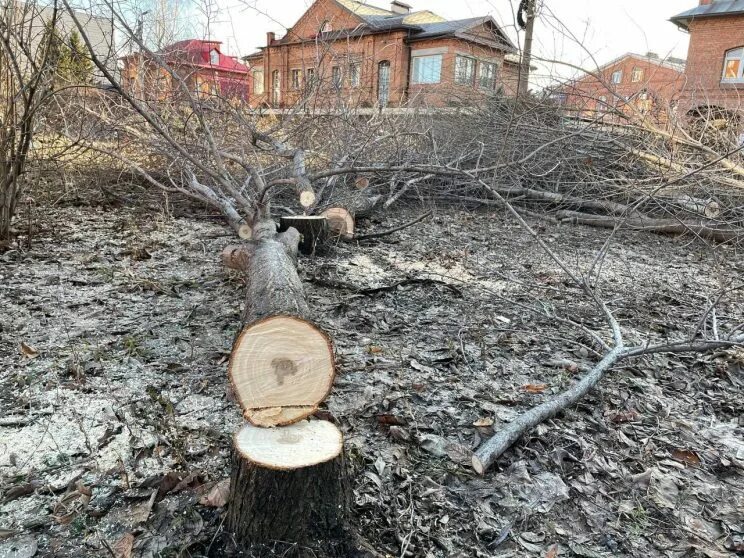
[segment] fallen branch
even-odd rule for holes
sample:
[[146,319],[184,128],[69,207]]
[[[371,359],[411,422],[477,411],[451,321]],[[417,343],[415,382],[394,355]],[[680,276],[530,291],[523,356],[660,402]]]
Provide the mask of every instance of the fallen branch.
[[405,229],[418,223],[434,213],[430,210],[415,219],[397,227],[383,231],[361,235],[357,235],[345,240],[354,241],[366,240],[383,237]]
[[556,212],[555,216],[565,222],[592,226],[613,229],[619,226],[633,230],[651,232],[668,235],[680,235],[691,233],[704,239],[719,242],[739,241],[744,235],[744,230],[737,228],[717,228],[702,222],[693,222],[670,219],[651,219],[635,218],[619,219],[614,217],[589,214],[572,211],[564,210]]

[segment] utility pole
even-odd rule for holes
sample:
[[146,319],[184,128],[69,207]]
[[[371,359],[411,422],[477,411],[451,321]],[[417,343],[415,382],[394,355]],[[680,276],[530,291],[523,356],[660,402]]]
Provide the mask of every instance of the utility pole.
[[525,31],[525,35],[520,68],[518,87],[518,96],[523,97],[528,96],[530,70],[532,54],[532,49],[534,25],[536,10],[536,0],[521,0],[517,19],[519,24]]

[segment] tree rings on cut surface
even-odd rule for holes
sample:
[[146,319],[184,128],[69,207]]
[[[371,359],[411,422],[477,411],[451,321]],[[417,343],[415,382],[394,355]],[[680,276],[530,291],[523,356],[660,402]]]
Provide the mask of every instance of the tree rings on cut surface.
[[303,208],[307,208],[311,206],[315,203],[316,198],[315,193],[310,190],[305,190],[300,193],[299,199],[300,203]]
[[246,419],[258,426],[274,426],[291,424],[310,416],[330,392],[335,373],[333,351],[329,337],[312,323],[296,317],[279,315],[259,320],[246,327],[237,339],[232,352],[229,367],[229,377],[238,402]]
[[325,421],[304,421],[280,428],[262,428],[247,423],[234,435],[234,445],[241,457],[261,467],[278,470],[293,470],[312,466],[332,460],[340,455],[343,445],[343,439],[340,430],[332,423]]
[[352,238],[354,234],[354,218],[348,210],[340,207],[331,207],[322,212],[321,215],[327,217],[328,226],[331,232],[343,238],[348,239]]

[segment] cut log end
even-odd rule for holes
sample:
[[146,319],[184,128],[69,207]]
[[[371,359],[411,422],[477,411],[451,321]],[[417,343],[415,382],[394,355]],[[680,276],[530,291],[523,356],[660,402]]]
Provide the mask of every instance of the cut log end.
[[316,198],[315,193],[309,190],[301,192],[299,197],[300,199],[300,203],[303,208],[307,208],[312,206],[315,202]]
[[237,400],[248,420],[260,426],[273,426],[291,424],[311,415],[330,392],[335,372],[332,346],[328,336],[311,323],[296,317],[279,315],[257,321],[245,328],[238,338],[232,352],[229,367],[229,377]]
[[252,230],[251,226],[247,224],[244,224],[239,227],[238,231],[238,235],[241,239],[246,240],[250,240],[252,237]]
[[473,455],[471,462],[473,469],[480,475],[484,475],[486,470],[484,463],[475,455]]
[[339,207],[330,207],[321,214],[327,218],[329,230],[334,234],[346,239],[352,238],[354,234],[355,219],[347,209]]
[[235,435],[234,442],[236,451],[245,459],[261,467],[276,470],[294,470],[312,466],[332,460],[341,454],[343,447],[343,438],[339,429],[328,421],[303,421],[292,425],[279,428],[262,428],[247,423]]

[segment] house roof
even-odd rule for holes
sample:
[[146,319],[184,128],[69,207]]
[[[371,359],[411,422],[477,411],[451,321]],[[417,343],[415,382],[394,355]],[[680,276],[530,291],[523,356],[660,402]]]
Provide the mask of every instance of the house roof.
[[[443,36],[456,36],[465,40],[494,44],[510,53],[517,50],[492,17],[480,17],[449,21],[435,13],[428,10],[423,10],[402,14],[379,8],[357,0],[334,0],[341,6],[351,12],[362,20],[363,24],[352,30],[335,30],[331,32],[319,34],[319,38],[330,40],[362,35],[371,32],[378,32],[394,30],[409,30],[409,40],[415,40]],[[493,26],[494,34],[492,38],[467,35],[467,31],[486,22]],[[294,42],[289,32],[278,42],[283,43]]]
[[669,20],[674,23],[679,27],[688,30],[690,22],[694,19],[701,18],[727,16],[731,15],[744,14],[744,0],[713,0],[711,4],[700,5],[676,15]]
[[[652,53],[648,53],[644,55],[628,52],[614,59],[599,67],[596,73],[600,73],[606,69],[627,58],[633,58],[644,62],[648,62],[676,71],[680,73],[684,73],[686,61],[681,59],[671,57],[663,59]],[[589,77],[594,77],[589,74],[584,75],[572,81],[576,82]]]
[[[187,39],[170,44],[154,54],[164,57],[170,62],[174,62],[202,68],[213,69],[236,73],[249,73],[249,67],[241,63],[234,57],[222,53],[220,49],[221,41],[216,41],[196,39]],[[219,54],[219,62],[216,66],[210,63],[210,52],[215,49]]]

